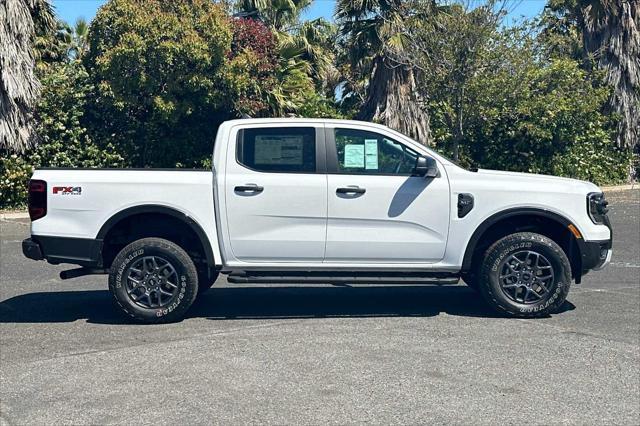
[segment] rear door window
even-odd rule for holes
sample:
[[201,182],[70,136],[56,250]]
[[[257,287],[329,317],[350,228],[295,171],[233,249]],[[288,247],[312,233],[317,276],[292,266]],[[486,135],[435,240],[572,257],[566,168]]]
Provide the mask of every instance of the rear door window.
[[284,128],[263,128],[245,129],[239,133],[239,138],[237,146],[237,161],[242,165],[255,171],[276,173],[316,173],[316,132],[314,127],[286,127]]

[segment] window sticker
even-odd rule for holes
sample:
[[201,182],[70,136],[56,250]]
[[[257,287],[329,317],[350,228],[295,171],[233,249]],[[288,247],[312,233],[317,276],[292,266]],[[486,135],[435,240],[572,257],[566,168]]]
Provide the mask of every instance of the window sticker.
[[378,165],[378,143],[377,139],[365,139],[365,169],[370,170],[377,170],[379,166]]
[[303,143],[304,139],[302,135],[259,135],[255,139],[254,164],[264,164],[268,165],[272,164],[285,165],[303,165]]
[[365,155],[365,146],[360,144],[347,144],[344,148],[344,168],[363,168],[365,163],[364,159]]

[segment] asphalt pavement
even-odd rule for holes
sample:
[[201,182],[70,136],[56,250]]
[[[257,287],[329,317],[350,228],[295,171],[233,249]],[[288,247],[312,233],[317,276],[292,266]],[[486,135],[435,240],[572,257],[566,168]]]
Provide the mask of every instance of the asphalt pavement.
[[69,268],[24,259],[19,242],[29,234],[28,222],[18,219],[0,221],[0,424],[341,424],[597,424],[640,425],[640,190],[609,193],[614,234],[613,262],[606,270],[588,274],[581,285],[574,285],[561,313],[535,320],[501,318],[488,309],[475,293],[463,285],[445,287],[413,286],[264,286],[227,284],[223,278],[197,302],[183,322],[165,325],[138,325],[129,323],[112,304],[105,275],[60,281],[58,271]]

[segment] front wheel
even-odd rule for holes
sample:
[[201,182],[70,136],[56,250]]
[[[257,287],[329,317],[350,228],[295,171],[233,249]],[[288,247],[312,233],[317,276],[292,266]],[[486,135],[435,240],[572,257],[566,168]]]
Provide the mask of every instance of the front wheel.
[[196,268],[191,258],[181,247],[170,241],[158,238],[143,238],[128,245],[114,258],[109,276],[109,288],[118,306],[129,316],[139,321],[149,323],[173,322],[182,319],[196,297],[198,289],[198,277]]
[[560,246],[552,240],[542,235],[534,233],[523,232],[506,236],[492,245],[486,252],[480,270],[479,288],[484,298],[495,310],[519,317],[538,317],[557,312],[566,299],[571,285],[571,265],[566,255]]

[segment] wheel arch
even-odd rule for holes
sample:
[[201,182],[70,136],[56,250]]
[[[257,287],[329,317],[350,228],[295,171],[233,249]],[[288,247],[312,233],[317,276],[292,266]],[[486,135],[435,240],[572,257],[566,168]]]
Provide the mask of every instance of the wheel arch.
[[504,210],[494,214],[483,221],[476,229],[472,235],[466,247],[461,270],[463,274],[472,272],[478,260],[488,245],[509,234],[527,229],[536,231],[552,239],[561,246],[571,263],[573,276],[578,284],[582,275],[582,258],[584,251],[584,241],[582,237],[578,238],[570,228],[570,224],[580,236],[582,233],[576,225],[566,217],[552,211],[531,207],[523,207]]
[[119,225],[133,218],[148,215],[168,216],[180,222],[193,232],[201,246],[207,263],[211,268],[215,267],[215,259],[212,247],[208,237],[201,225],[191,217],[185,213],[177,209],[167,206],[151,204],[128,207],[120,211],[111,216],[102,226],[97,234],[96,239],[104,242],[112,230],[117,229]]

